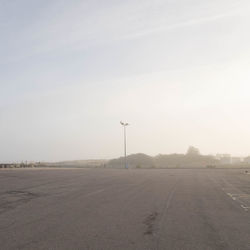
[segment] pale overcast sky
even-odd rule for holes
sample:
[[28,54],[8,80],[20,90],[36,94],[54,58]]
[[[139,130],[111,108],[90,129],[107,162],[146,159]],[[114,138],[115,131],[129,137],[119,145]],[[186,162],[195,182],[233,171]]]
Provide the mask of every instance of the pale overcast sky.
[[122,129],[119,123],[122,119],[132,124],[128,129],[128,153],[141,152],[152,155],[160,153],[185,153],[189,144],[198,147],[203,154],[230,153],[237,155],[250,155],[250,0],[244,0],[96,0],[0,0],[0,161],[52,161],[97,158],[111,158],[120,156],[123,152]]

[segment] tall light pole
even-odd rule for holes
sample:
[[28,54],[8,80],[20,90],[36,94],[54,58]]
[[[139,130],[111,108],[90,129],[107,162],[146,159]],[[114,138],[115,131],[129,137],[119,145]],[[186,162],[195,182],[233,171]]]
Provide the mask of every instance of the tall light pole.
[[120,121],[120,124],[123,126],[124,130],[124,162],[126,170],[128,168],[127,163],[127,152],[126,145],[127,147],[126,143],[127,145],[126,138],[126,127],[130,124]]

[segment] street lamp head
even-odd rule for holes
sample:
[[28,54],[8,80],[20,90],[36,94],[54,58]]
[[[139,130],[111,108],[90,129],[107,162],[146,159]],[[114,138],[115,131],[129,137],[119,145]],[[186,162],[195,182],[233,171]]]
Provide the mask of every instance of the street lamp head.
[[121,121],[120,121],[120,124],[123,126],[128,126],[130,124],[126,123],[125,123]]

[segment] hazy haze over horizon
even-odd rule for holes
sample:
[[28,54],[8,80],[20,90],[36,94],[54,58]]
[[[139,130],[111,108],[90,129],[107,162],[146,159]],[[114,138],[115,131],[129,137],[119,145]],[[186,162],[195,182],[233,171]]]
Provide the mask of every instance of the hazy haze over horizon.
[[45,161],[52,161],[117,157],[123,154],[122,128],[118,122],[123,119],[131,124],[128,129],[128,154],[142,152],[151,155],[162,153],[185,153],[189,145],[197,146],[203,154],[230,153],[234,155],[250,155],[250,32],[250,0],[156,0],[100,1],[24,0],[0,1],[0,161],[20,161],[24,160]]

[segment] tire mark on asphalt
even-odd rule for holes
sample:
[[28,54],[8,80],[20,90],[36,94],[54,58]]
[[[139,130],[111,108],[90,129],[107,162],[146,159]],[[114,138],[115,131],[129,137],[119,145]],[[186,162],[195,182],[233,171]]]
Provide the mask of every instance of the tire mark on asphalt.
[[155,250],[161,249],[159,248],[161,239],[160,234],[162,227],[163,223],[166,219],[168,210],[170,206],[172,199],[176,190],[177,184],[178,184],[178,180],[176,180],[176,182],[172,188],[169,195],[166,198],[160,219],[158,226],[158,235],[157,233],[155,239],[156,245]]
[[28,202],[36,198],[40,197],[40,194],[36,193],[29,192],[17,190],[7,191],[4,195],[1,196],[0,205],[0,215],[12,209],[15,209],[16,207]]

